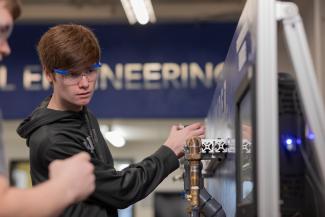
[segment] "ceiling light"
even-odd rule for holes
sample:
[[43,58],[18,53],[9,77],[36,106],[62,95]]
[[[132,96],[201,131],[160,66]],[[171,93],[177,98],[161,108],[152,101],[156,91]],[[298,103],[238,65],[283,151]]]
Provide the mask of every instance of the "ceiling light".
[[104,138],[112,145],[119,148],[125,146],[126,141],[125,139],[119,131],[114,130],[110,130],[110,127],[106,125],[100,125],[100,130],[103,135]]
[[117,171],[121,171],[130,165],[128,164],[130,163],[115,163],[114,161],[114,166]]
[[130,24],[134,24],[138,22],[143,25],[147,24],[149,21],[153,23],[156,22],[156,18],[153,9],[152,5],[151,0],[121,0],[122,5],[125,11],[127,17]]
[[125,140],[123,136],[117,131],[109,131],[104,134],[105,139],[106,139],[114,146],[119,148],[125,146],[126,141]]

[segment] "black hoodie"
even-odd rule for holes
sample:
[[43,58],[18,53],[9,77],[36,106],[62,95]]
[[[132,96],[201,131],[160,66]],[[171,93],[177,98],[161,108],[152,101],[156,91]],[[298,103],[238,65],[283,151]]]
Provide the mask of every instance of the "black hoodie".
[[30,149],[30,154],[31,174],[33,185],[43,182],[48,179],[48,167],[51,161],[58,159],[64,159],[82,151],[86,151],[91,154],[91,162],[95,165],[96,187],[95,192],[85,201],[74,204],[67,208],[61,216],[68,217],[106,217],[117,216],[117,209],[124,208],[142,199],[152,192],[164,178],[179,166],[177,157],[172,150],[165,146],[161,146],[156,152],[139,163],[133,164],[121,171],[115,171],[112,156],[102,135],[100,132],[98,123],[95,117],[85,108],[82,112],[59,111],[46,108],[49,100],[45,100],[31,115],[21,123],[17,130],[18,134],[22,137],[27,139],[27,144]]

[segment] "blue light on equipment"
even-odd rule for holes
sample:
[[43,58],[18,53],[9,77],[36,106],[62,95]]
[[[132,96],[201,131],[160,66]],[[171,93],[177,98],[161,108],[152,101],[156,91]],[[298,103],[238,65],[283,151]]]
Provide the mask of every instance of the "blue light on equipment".
[[287,145],[291,145],[293,142],[293,140],[289,138],[287,140],[286,138],[286,143]]
[[284,140],[285,142],[285,147],[287,151],[291,152],[296,151],[296,145],[299,143],[293,139],[294,138],[288,137]]
[[311,132],[310,133],[309,131],[307,136],[309,140],[314,140],[315,138],[315,134]]
[[309,126],[307,126],[306,131],[306,136],[308,140],[315,140],[315,135],[312,130]]
[[297,144],[300,145],[302,144],[302,140],[299,138],[297,138],[296,141]]

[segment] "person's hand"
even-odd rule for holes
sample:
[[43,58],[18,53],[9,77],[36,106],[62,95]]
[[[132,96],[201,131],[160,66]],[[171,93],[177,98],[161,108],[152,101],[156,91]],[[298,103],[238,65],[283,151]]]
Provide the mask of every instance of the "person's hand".
[[94,167],[90,162],[90,157],[88,153],[83,152],[75,155],[67,159],[63,160],[56,160],[52,162],[49,166],[49,176],[50,180],[56,181],[62,185],[62,188],[66,189],[67,197],[71,198],[72,202],[77,202],[85,199],[94,191],[95,187],[95,177],[93,173]]
[[181,128],[182,127],[176,125],[172,126],[170,133],[164,145],[168,147],[180,158],[183,154],[184,145],[186,144],[186,140],[193,137],[197,137],[204,138],[205,136],[205,129],[202,123],[195,123],[188,126]]

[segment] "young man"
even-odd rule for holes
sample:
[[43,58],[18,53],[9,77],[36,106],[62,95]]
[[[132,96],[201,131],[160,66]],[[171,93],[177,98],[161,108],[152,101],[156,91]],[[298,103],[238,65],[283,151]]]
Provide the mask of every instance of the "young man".
[[[71,204],[85,199],[94,189],[94,182],[93,165],[89,162],[90,158],[87,153],[82,153],[63,161],[53,161],[49,166],[49,180],[31,189],[25,190],[9,187],[6,175],[5,161],[0,134],[0,217],[46,217],[59,215],[62,210]],[[11,51],[7,40],[11,32],[14,20],[18,18],[21,10],[20,5],[18,0],[0,0],[0,59],[9,55]]]
[[34,111],[32,116],[26,119],[18,129],[19,134],[28,141],[31,159],[31,174],[34,183],[40,183],[48,179],[46,168],[48,164],[55,159],[63,159],[83,151],[88,151],[91,155],[91,160],[95,167],[96,185],[95,191],[86,201],[74,205],[65,210],[63,217],[104,217],[117,216],[117,209],[126,207],[142,199],[152,192],[164,178],[179,166],[178,158],[183,154],[183,146],[188,138],[195,136],[203,137],[205,130],[201,123],[196,123],[179,130],[177,126],[173,126],[166,141],[156,152],[139,163],[131,165],[122,171],[115,171],[113,163],[113,158],[101,133],[96,119],[92,113],[88,111],[86,106],[90,101],[94,92],[101,56],[99,44],[94,34],[86,27],[71,24],[56,26],[47,31],[41,38],[37,48],[41,62],[47,76],[53,87],[53,95],[47,99]]

